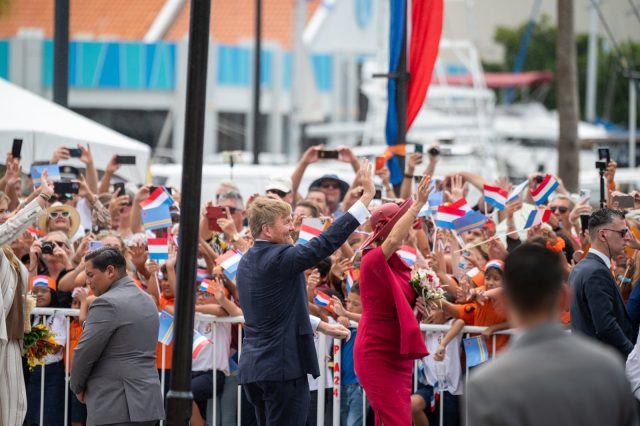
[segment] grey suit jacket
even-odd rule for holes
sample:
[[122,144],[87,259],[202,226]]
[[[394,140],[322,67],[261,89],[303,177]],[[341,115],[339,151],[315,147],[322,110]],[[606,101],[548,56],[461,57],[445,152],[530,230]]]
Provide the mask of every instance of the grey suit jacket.
[[70,386],[74,393],[85,391],[85,395],[88,415],[87,425],[132,422],[152,421],[164,418],[163,402],[158,374],[156,367],[156,348],[159,324],[158,312],[153,300],[138,287],[131,278],[127,276],[115,282],[108,291],[96,299],[90,306],[84,330],[74,352]]
[[571,335],[555,324],[546,324],[524,332],[500,356],[472,372],[465,395],[468,406],[468,426],[487,425],[496,426],[541,425],[548,426],[555,425],[570,426],[608,425],[625,426],[638,424],[635,402],[625,377],[623,360],[615,351],[603,345],[579,336]]

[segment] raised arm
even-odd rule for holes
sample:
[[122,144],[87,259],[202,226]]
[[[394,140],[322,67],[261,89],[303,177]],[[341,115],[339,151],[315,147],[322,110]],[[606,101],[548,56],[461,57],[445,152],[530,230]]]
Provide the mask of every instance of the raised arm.
[[424,176],[418,186],[416,200],[406,213],[405,213],[395,225],[382,245],[382,251],[386,259],[389,259],[393,253],[400,249],[404,240],[409,232],[414,222],[417,215],[426,202],[430,191],[429,186],[431,180],[430,176]]
[[298,163],[298,164],[291,177],[292,183],[292,191],[295,199],[296,195],[297,196],[300,184],[305,171],[308,165],[318,161],[318,152],[324,148],[324,145],[316,145],[307,149]]

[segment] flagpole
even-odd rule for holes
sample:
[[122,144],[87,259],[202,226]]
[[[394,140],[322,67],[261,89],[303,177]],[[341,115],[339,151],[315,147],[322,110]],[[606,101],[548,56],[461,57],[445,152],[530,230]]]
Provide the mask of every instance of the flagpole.
[[490,238],[480,242],[455,251],[454,253],[458,253],[481,245],[494,240],[498,238],[511,235],[517,233],[524,231],[522,230],[515,230],[510,232],[497,234]]

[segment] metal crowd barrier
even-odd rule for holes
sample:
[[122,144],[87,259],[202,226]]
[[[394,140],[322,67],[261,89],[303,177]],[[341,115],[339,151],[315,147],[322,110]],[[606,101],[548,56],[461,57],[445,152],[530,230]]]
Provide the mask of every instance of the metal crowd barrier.
[[[65,383],[64,424],[68,424],[69,390],[69,358],[70,318],[79,316],[79,310],[75,309],[41,308],[35,308],[31,314],[47,317],[56,313],[64,315],[66,319],[67,338],[65,346]],[[326,351],[326,334],[318,333],[319,362],[320,374],[318,381],[317,416],[316,420],[318,426],[325,425],[326,360],[328,355]],[[338,339],[333,339],[333,406],[332,425],[339,426],[341,421],[340,405],[341,391],[341,361],[342,341]],[[215,343],[217,336],[217,324],[225,323],[240,324],[244,322],[243,316],[231,317],[219,317],[196,313],[196,320],[212,323],[213,339],[213,364],[215,369],[217,354],[217,347]],[[212,406],[212,414],[206,424],[218,425],[217,379],[214,370]],[[242,426],[242,387],[237,385],[237,407],[227,407],[227,409],[236,409],[236,426]],[[426,336],[426,332],[445,331],[450,330],[450,325],[420,324],[420,328]],[[42,369],[40,404],[40,425],[43,426],[44,389],[45,367],[43,364]],[[472,334],[479,334],[487,327],[465,326],[461,331],[467,338]],[[440,425],[443,425],[444,401],[443,389],[440,389],[439,405]],[[492,335],[492,359],[495,355],[496,341],[496,334],[512,334],[512,330],[504,330]],[[164,375],[165,348],[163,345],[162,356],[162,371],[161,378],[162,396],[166,385]],[[413,391],[418,389],[418,359],[414,364]],[[242,328],[238,326],[238,359],[241,359],[242,345]],[[366,396],[363,388],[363,425],[366,424],[367,407]],[[469,368],[466,366],[464,377],[465,385],[463,389],[467,388]],[[466,400],[465,397],[464,408],[465,424],[468,424]],[[357,323],[352,323],[353,327],[357,327]],[[207,413],[201,413],[205,419]]]

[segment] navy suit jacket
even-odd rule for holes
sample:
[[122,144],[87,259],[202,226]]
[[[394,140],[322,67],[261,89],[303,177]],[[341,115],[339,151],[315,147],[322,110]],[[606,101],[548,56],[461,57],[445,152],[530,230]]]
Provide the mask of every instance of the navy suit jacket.
[[299,378],[307,374],[319,376],[318,362],[308,313],[306,285],[304,271],[333,253],[360,224],[351,214],[346,213],[334,222],[325,232],[304,245],[277,244],[267,241],[256,241],[254,245],[241,259],[237,274],[239,300],[245,319],[245,331],[239,365],[239,380],[241,384],[263,381],[285,381]]
[[602,259],[592,253],[588,253],[583,260],[576,265],[570,274],[569,281],[574,294],[570,308],[572,329],[597,339],[615,348],[626,358],[633,348],[637,337],[637,331],[631,321],[612,274]]

